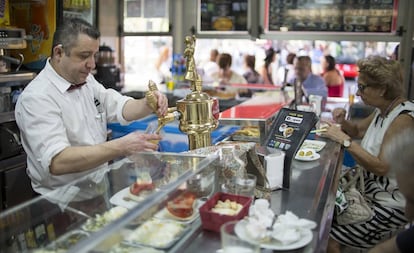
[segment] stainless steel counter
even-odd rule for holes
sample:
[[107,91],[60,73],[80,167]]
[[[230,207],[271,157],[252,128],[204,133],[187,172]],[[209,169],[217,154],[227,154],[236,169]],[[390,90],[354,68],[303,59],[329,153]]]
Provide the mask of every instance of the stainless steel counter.
[[[333,215],[336,191],[342,163],[342,150],[339,144],[323,139],[327,144],[324,149],[320,152],[321,156],[319,160],[308,162],[293,161],[292,166],[291,185],[291,189],[273,191],[271,199],[271,205],[275,213],[285,213],[286,210],[290,210],[300,217],[312,220],[318,224],[317,228],[313,230],[313,239],[307,246],[290,252],[325,252]],[[193,233],[189,233],[187,238],[173,248],[172,252],[186,252],[190,253],[199,252],[214,252],[221,248],[220,234],[202,230],[199,222],[194,224]],[[266,249],[262,249],[262,253],[272,252],[272,250]]]

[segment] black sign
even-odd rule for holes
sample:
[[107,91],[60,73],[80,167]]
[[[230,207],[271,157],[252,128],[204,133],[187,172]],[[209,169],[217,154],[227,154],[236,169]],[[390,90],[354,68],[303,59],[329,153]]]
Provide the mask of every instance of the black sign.
[[265,143],[267,147],[276,148],[284,151],[285,153],[284,171],[283,178],[283,187],[289,189],[291,172],[291,164],[294,157],[312,128],[314,127],[318,119],[314,112],[297,111],[292,109],[282,108],[278,113],[276,118],[272,124],[269,134]]

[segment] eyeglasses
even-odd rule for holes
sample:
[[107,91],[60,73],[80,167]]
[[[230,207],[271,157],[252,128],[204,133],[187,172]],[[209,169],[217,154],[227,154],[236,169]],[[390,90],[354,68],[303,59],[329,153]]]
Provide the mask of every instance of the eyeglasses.
[[358,83],[357,88],[358,86],[358,89],[362,94],[366,88],[370,86],[368,85],[366,85]]

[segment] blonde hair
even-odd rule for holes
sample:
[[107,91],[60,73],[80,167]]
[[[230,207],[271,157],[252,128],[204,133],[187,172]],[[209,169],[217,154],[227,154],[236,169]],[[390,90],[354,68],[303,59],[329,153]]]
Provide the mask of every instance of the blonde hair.
[[388,100],[392,100],[399,96],[404,96],[403,78],[401,66],[398,61],[393,60],[389,60],[383,57],[379,56],[371,56],[357,61],[357,66],[358,66],[360,75],[359,78],[364,80],[366,84],[374,88],[385,88],[384,98]]

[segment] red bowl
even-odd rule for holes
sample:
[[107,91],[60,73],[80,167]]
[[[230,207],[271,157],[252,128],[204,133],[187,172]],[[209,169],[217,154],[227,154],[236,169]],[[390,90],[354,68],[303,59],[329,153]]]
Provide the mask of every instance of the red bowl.
[[[231,194],[220,192],[218,192],[215,194],[199,208],[199,211],[203,229],[216,232],[220,232],[221,225],[229,221],[240,220],[244,218],[244,217],[248,215],[249,208],[252,202],[252,198],[245,196]],[[223,201],[227,200],[234,201],[242,205],[242,208],[237,215],[230,216],[230,215],[219,214],[211,211],[212,207],[213,209],[219,200]]]

